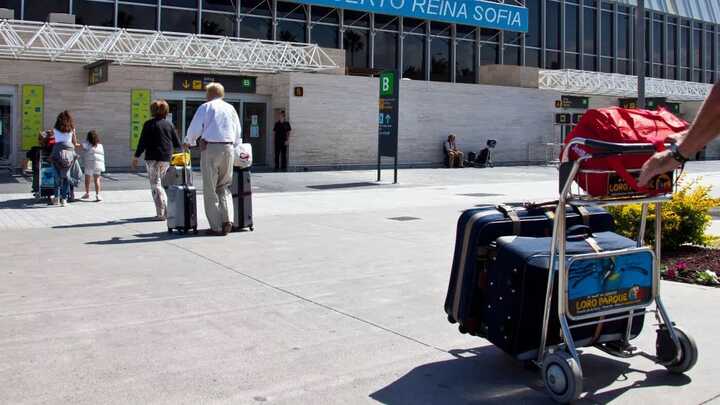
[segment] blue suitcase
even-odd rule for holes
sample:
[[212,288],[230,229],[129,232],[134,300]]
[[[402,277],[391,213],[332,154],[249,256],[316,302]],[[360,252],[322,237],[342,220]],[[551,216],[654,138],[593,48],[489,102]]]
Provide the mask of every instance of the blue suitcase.
[[[524,360],[536,357],[541,337],[548,276],[551,237],[538,238],[509,236],[498,238],[495,259],[489,265],[487,270],[488,288],[483,308],[483,316],[487,339],[507,353]],[[644,287],[652,286],[652,262],[655,258],[648,249],[637,250],[635,241],[611,232],[598,232],[591,235],[584,234],[568,236],[566,247],[566,260],[571,262],[573,257],[585,255],[586,259],[576,262],[568,270],[569,276],[570,307],[574,309],[572,293],[578,291],[587,297],[589,291],[601,291],[600,285],[615,296],[634,289],[638,303],[649,300],[653,294]],[[584,326],[573,329],[573,339],[579,347],[623,340],[628,324],[628,319],[620,319],[593,325]],[[557,292],[552,295],[548,332],[548,346],[560,343],[560,327],[557,314]],[[631,319],[631,339],[641,333],[645,315],[638,315]],[[583,321],[570,322],[571,326],[580,322],[600,320],[588,306],[580,306],[586,317]],[[594,250],[611,251],[627,249],[627,254],[602,258]],[[618,311],[623,311],[623,307],[619,305]],[[626,310],[618,315],[627,314]]]
[[[493,256],[492,245],[498,237],[514,235],[540,237],[552,235],[555,205],[549,203],[543,205],[517,205],[485,206],[467,210],[462,213],[457,224],[455,248],[448,289],[444,307],[451,323],[458,323],[461,332],[476,335],[483,335],[482,309],[486,287],[486,272],[488,260]],[[613,230],[614,226],[612,217],[603,208],[567,206],[567,226],[585,224],[596,232]]]

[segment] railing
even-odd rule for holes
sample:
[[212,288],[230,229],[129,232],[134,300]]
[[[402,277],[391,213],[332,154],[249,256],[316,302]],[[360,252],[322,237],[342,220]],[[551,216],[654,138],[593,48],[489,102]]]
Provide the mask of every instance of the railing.
[[[573,94],[602,95],[628,97],[637,95],[637,76],[614,74],[573,70],[539,70],[539,88]],[[709,84],[681,81],[652,78],[646,78],[646,97],[666,97],[672,100],[683,101],[697,101],[704,100],[713,86]]]
[[335,63],[318,45],[273,41],[266,41],[213,36],[115,28],[13,20],[0,20],[0,58],[13,59],[90,63],[100,60],[110,60],[118,64],[233,72],[317,71],[337,68]]

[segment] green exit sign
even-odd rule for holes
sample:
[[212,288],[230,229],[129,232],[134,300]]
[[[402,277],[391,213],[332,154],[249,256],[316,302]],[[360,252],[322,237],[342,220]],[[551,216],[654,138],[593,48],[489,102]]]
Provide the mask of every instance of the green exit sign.
[[394,94],[395,72],[389,71],[387,72],[383,72],[380,76],[380,97],[392,97]]

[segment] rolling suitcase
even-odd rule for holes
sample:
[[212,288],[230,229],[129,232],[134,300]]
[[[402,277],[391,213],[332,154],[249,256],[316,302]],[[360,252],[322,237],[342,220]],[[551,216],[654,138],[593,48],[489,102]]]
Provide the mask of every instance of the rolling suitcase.
[[[193,185],[193,181],[192,170],[191,166],[170,166],[161,180],[161,183],[164,188],[167,189],[171,186],[176,185],[180,185],[185,184],[191,186]],[[183,182],[183,175],[185,176],[185,180]]]
[[[498,238],[495,258],[488,266],[487,275],[488,287],[483,308],[487,339],[507,353],[525,361],[536,357],[541,338],[549,267],[549,253],[552,236],[540,238],[507,236]],[[649,249],[629,253],[636,256],[634,262],[644,264],[640,266],[627,265],[628,257],[621,266],[617,258],[591,258],[580,266],[570,270],[568,288],[573,289],[592,287],[593,283],[602,283],[615,294],[605,296],[606,301],[628,299],[625,291],[644,284],[645,279],[651,277],[653,256]],[[589,228],[583,227],[583,235],[569,235],[566,247],[566,259],[569,263],[574,256],[621,249],[632,249],[637,246],[637,242],[611,232],[600,232],[589,235]],[[582,326],[572,329],[577,346],[590,346],[601,343],[621,341],[626,333],[629,319],[619,319],[595,325]],[[557,294],[552,295],[548,332],[548,346],[560,343],[560,327],[557,315]],[[644,321],[644,314],[631,318],[631,339],[641,332]],[[642,296],[651,297],[650,291],[640,291],[639,286],[635,292],[636,299]],[[589,302],[603,300],[603,295],[594,295]],[[608,284],[620,281],[629,285],[625,286]],[[599,319],[596,317],[582,320],[586,322]],[[570,326],[581,323],[571,321]],[[573,227],[567,232],[572,233]]]
[[185,170],[181,170],[181,179],[182,183],[179,185],[172,185],[168,188],[167,225],[170,234],[174,229],[181,233],[186,233],[191,230],[197,234],[197,192],[195,187],[186,183]]
[[234,215],[234,221],[233,226],[234,230],[248,229],[253,232],[254,228],[252,214],[252,201],[251,178],[251,173],[250,168],[245,168],[233,167],[233,176],[231,190],[233,199]]
[[[459,323],[460,332],[476,335],[483,335],[482,312],[483,295],[486,288],[486,271],[488,261],[492,259],[493,253],[492,244],[498,237],[511,235],[534,236],[552,236],[554,205],[545,204],[532,206],[488,206],[467,210],[458,218],[454,255],[448,289],[444,307],[451,323]],[[613,229],[613,219],[603,208],[568,206],[566,215],[568,226],[583,224],[588,226],[594,231],[605,231]]]

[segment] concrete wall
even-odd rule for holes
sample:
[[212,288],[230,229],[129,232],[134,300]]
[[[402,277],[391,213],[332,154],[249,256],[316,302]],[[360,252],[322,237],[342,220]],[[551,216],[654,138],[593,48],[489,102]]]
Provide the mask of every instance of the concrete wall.
[[[467,151],[480,150],[488,139],[498,139],[496,158],[498,162],[519,163],[528,161],[528,143],[541,142],[544,135],[552,129],[554,101],[559,96],[555,93],[529,89],[468,84],[456,84],[415,81],[401,81],[400,100],[399,159],[401,163],[424,164],[438,164],[443,161],[442,143],[450,132],[457,134],[460,147]],[[376,162],[377,148],[378,79],[362,77],[339,77],[327,75],[292,73],[290,77],[290,86],[304,86],[304,97],[290,96],[288,114],[294,130],[290,148],[290,165],[298,167],[327,165],[331,162],[344,165],[367,165]]]

